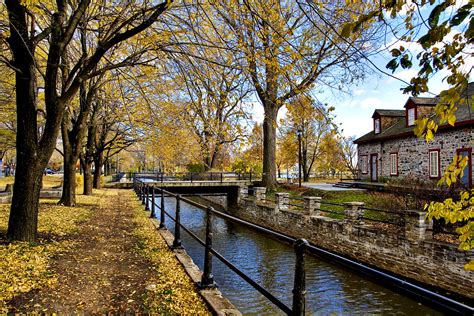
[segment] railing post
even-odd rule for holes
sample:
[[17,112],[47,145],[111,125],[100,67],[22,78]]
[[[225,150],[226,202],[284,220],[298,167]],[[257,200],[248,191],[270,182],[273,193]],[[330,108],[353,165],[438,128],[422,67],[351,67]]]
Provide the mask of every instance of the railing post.
[[210,172],[210,181],[213,181],[213,174],[214,173]]
[[304,197],[305,201],[305,210],[307,215],[312,216],[320,216],[321,202],[322,198],[320,197]]
[[223,174],[221,171],[220,177],[220,181],[222,184],[223,180]]
[[142,205],[146,204],[145,203],[145,185],[146,184],[142,183],[142,197],[141,195],[142,201]]
[[346,202],[343,204],[347,207],[346,208],[344,212],[345,216],[345,220],[352,223],[352,224],[363,225],[364,223],[364,210],[363,208],[365,204],[364,202]]
[[146,192],[145,201],[145,211],[149,211],[150,210],[149,206],[150,200],[150,186],[148,185],[146,185],[145,194]]
[[254,187],[254,193],[256,201],[260,201],[265,202],[266,198],[266,187]]
[[250,171],[249,180],[251,183],[252,181],[252,171]]
[[161,175],[161,183],[163,183],[164,179],[164,172],[162,172]]
[[295,254],[296,254],[295,271],[294,281],[293,296],[292,315],[304,315],[305,311],[305,296],[306,292],[305,283],[305,249],[308,243],[305,239],[297,239],[294,244]]
[[405,238],[409,241],[413,243],[418,243],[423,240],[432,239],[432,231],[428,230],[430,222],[426,217],[427,212],[419,211],[408,210],[404,211],[405,215]]
[[176,203],[175,222],[175,226],[174,237],[173,246],[172,244],[173,249],[181,249],[183,248],[181,243],[180,234],[180,194],[176,195]]
[[160,213],[160,223],[159,228],[162,229],[166,229],[165,222],[165,213],[164,206],[165,208],[164,197],[164,190],[162,187],[161,192],[161,197],[160,206],[161,204]]
[[211,251],[212,247],[212,240],[213,236],[212,229],[212,216],[213,208],[209,206],[206,210],[206,235],[205,246],[204,267],[204,271],[201,280],[200,284],[199,284],[201,288],[210,288],[215,287],[214,279],[212,272],[212,255]]
[[192,184],[193,180],[193,172],[190,172],[190,181]]
[[276,203],[278,211],[279,210],[286,210],[288,209],[289,199],[290,194],[288,193],[276,193],[275,195],[276,199]]
[[152,194],[151,199],[152,197],[151,208],[151,213],[150,217],[152,218],[156,218],[155,207],[155,188],[153,185],[152,190]]

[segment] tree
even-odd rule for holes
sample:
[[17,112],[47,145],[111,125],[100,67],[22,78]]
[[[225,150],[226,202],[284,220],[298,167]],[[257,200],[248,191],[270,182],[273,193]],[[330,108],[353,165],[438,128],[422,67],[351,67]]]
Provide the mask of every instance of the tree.
[[314,85],[336,87],[364,77],[364,68],[359,57],[362,52],[373,49],[373,45],[369,44],[374,33],[373,29],[362,27],[349,43],[343,42],[331,25],[340,25],[352,19],[352,15],[363,14],[367,9],[367,5],[353,5],[352,2],[342,1],[322,3],[318,2],[318,15],[308,12],[295,2],[263,1],[245,1],[241,3],[234,0],[215,2],[214,7],[218,11],[220,18],[228,27],[227,37],[234,36],[229,41],[228,47],[235,47],[240,51],[242,64],[264,110],[264,119],[263,128],[264,132],[263,185],[272,188],[276,182],[276,173],[275,160],[277,116],[280,108],[293,98],[312,89]]
[[303,181],[309,181],[309,177],[315,163],[323,155],[323,144],[326,138],[334,136],[335,128],[332,122],[331,114],[332,108],[327,108],[322,105],[317,103],[309,97],[300,95],[291,101],[287,107],[288,111],[285,119],[281,119],[282,138],[294,145],[286,148],[296,149],[293,152],[296,157],[298,157],[298,146],[297,131],[301,131],[301,164]]
[[234,143],[244,137],[246,121],[250,116],[243,100],[247,95],[240,71],[232,67],[224,67],[202,62],[191,65],[184,70],[184,65],[180,65],[182,76],[183,85],[186,89],[182,92],[187,96],[181,101],[186,105],[181,115],[183,123],[191,130],[194,137],[199,145],[201,158],[206,171],[216,167],[216,163],[226,145]]
[[[7,235],[9,240],[35,241],[37,232],[38,204],[43,172],[54,149],[66,107],[77,93],[82,82],[97,75],[97,67],[106,55],[119,44],[135,36],[150,27],[169,6],[173,0],[150,6],[145,3],[129,1],[111,4],[104,3],[99,7],[91,4],[90,0],[82,0],[75,3],[58,0],[50,9],[47,5],[25,3],[19,0],[5,0],[9,23],[9,36],[7,40],[11,53],[12,60],[7,60],[7,64],[15,71],[16,87],[17,136],[16,140],[17,158],[17,169]],[[86,15],[92,14],[98,10],[109,10],[106,18],[92,23],[90,27],[97,30],[96,35],[98,45],[77,61],[69,72],[62,68],[70,42],[77,34],[80,24]],[[44,110],[45,118],[42,126],[38,126],[38,82],[41,78],[44,82]]]
[[355,136],[348,137],[340,136],[338,139],[338,152],[341,157],[345,167],[352,175],[354,179],[358,177],[357,160],[357,147],[355,143],[354,145]]

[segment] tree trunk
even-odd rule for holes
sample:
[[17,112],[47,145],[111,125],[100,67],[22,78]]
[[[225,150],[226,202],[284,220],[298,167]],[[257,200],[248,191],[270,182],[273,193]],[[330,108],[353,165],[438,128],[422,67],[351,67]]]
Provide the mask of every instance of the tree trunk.
[[57,204],[68,206],[75,206],[76,202],[75,196],[76,182],[75,176],[76,166],[76,161],[72,160],[72,157],[66,158],[66,153],[65,152],[64,161],[64,169],[63,188],[62,195],[60,200]]
[[[34,242],[37,238],[37,224],[39,199],[43,175],[43,166],[31,161],[34,159],[19,159],[17,164],[11,208],[8,227],[7,238],[13,241],[25,241]],[[21,150],[17,150],[17,159],[22,158]]]
[[101,171],[103,164],[103,153],[101,152],[95,157],[94,161],[94,165],[93,182],[93,188],[96,189],[100,189],[101,187],[100,177],[101,175]]
[[83,160],[82,164],[83,168],[83,182],[84,180],[83,187],[83,194],[86,195],[92,195],[93,182],[92,171],[92,164],[87,161]]
[[[15,1],[5,1],[8,11],[10,26],[10,36],[8,40],[13,56],[13,63],[16,68],[15,75],[15,85],[17,124],[16,147],[16,172],[7,234],[7,238],[12,241],[36,241],[37,235],[37,220],[39,200],[43,171],[47,163],[45,158],[48,153],[52,153],[56,139],[44,143],[44,147],[38,146],[36,101],[37,93],[34,59],[33,61],[34,47],[28,39],[28,29],[26,19],[26,7]],[[47,132],[57,137],[56,130],[50,128]]]
[[271,190],[275,188],[276,184],[276,137],[277,117],[278,109],[274,106],[270,105],[264,107],[265,112],[265,116],[263,124],[263,166],[262,185],[266,187]]

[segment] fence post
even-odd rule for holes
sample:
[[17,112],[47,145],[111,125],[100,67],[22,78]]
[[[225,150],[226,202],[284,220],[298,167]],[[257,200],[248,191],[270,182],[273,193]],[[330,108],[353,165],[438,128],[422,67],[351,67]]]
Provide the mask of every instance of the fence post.
[[152,218],[156,218],[155,207],[155,188],[153,185],[152,190],[152,195],[151,199],[152,197],[151,208],[151,213],[150,217]]
[[193,172],[190,172],[190,181],[192,184],[193,180]]
[[305,263],[304,254],[306,246],[308,246],[308,242],[304,239],[297,239],[294,244],[295,254],[296,254],[295,271],[294,281],[293,296],[292,315],[304,315],[305,311],[305,296],[306,292],[305,285]]
[[266,187],[254,187],[254,193],[256,200],[256,201],[260,201],[264,202],[266,199]]
[[163,183],[164,179],[164,172],[162,172],[161,175],[161,183]]
[[364,216],[364,212],[363,208],[365,204],[364,202],[346,202],[343,204],[347,207],[344,211],[345,219],[353,224],[363,225],[364,221],[363,216]]
[[204,271],[201,279],[200,286],[202,288],[211,288],[215,287],[214,279],[212,272],[212,255],[211,251],[212,247],[212,240],[213,236],[212,229],[213,231],[212,224],[212,216],[213,208],[209,206],[206,210],[206,235],[205,246],[204,267]]
[[428,239],[432,238],[432,231],[428,231],[429,226],[429,222],[426,218],[427,212],[420,211],[406,210],[405,213],[405,238],[409,241],[415,243]]
[[220,177],[220,181],[222,184],[223,180],[223,174],[221,171]]
[[304,197],[305,201],[305,210],[307,215],[312,216],[320,216],[321,200],[323,198],[319,197]]
[[160,223],[159,228],[162,229],[166,229],[165,222],[165,215],[164,204],[165,206],[164,199],[164,190],[165,189],[161,188],[161,197],[160,206],[161,204],[160,213]]
[[183,248],[181,243],[180,234],[180,194],[176,195],[176,204],[175,221],[175,225],[174,238],[172,248],[175,249],[181,249]]
[[142,189],[141,187],[142,193],[141,197],[142,199],[142,205],[146,204],[145,203],[145,185],[146,184],[142,183]]
[[148,185],[146,185],[146,189],[145,190],[146,194],[145,199],[145,211],[149,211],[150,210],[149,206],[150,198],[150,186]]
[[288,209],[289,199],[290,194],[288,193],[275,193],[277,209],[280,210],[286,210]]
[[252,182],[252,171],[250,171],[249,178],[249,182]]

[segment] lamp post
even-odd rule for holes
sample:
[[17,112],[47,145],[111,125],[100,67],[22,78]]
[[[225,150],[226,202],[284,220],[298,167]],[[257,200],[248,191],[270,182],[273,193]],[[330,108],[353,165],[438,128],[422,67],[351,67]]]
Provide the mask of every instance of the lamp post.
[[301,152],[301,142],[302,130],[300,129],[297,130],[298,144],[298,177],[299,187],[301,187],[301,159],[302,161]]

